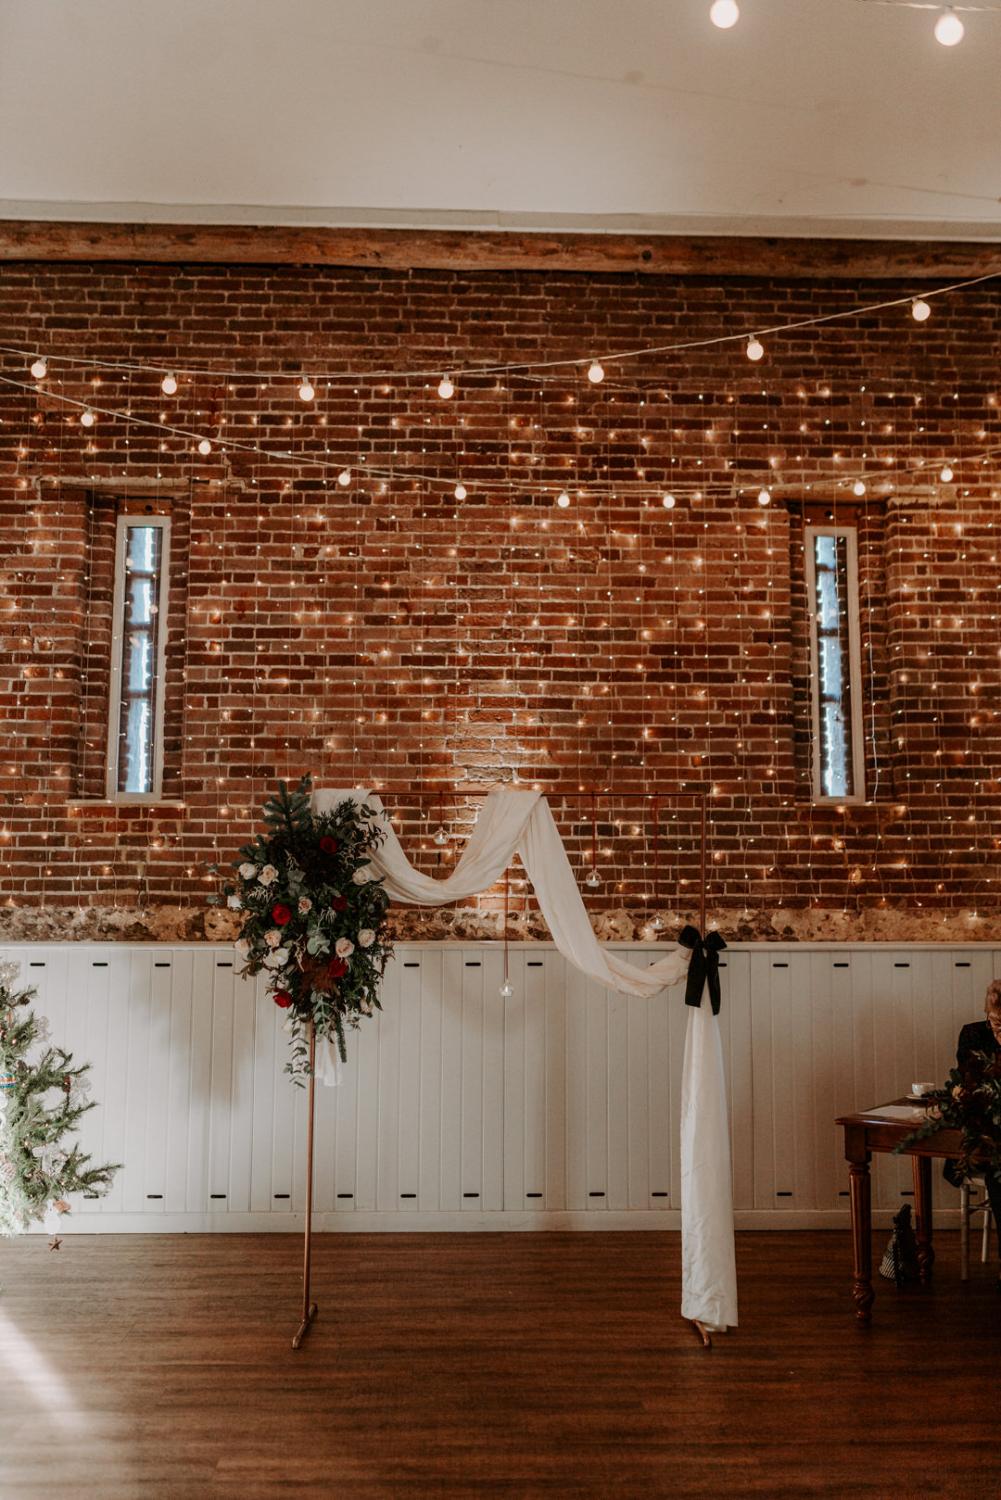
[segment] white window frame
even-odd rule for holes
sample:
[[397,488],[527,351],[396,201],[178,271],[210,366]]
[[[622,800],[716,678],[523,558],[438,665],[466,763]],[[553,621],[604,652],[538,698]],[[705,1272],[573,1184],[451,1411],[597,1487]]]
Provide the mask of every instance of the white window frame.
[[[166,656],[170,564],[170,517],[164,514],[148,515],[140,511],[121,513],[117,518],[116,529],[107,754],[106,795],[109,801],[121,803],[141,803],[162,800]],[[158,615],[157,648],[155,667],[154,730],[152,749],[152,786],[148,793],[131,793],[118,790],[120,741],[121,685],[124,644],[124,619],[128,528],[139,527],[161,529],[161,576],[157,601]]]
[[[812,795],[814,803],[826,805],[845,805],[865,803],[865,744],[859,601],[857,527],[848,525],[816,524],[804,527],[805,569],[809,623],[811,676],[810,685],[812,742]],[[851,700],[850,750],[852,761],[853,792],[848,796],[831,796],[823,791],[823,769],[821,761],[819,645],[816,597],[815,539],[818,535],[846,539],[847,606],[849,687]]]

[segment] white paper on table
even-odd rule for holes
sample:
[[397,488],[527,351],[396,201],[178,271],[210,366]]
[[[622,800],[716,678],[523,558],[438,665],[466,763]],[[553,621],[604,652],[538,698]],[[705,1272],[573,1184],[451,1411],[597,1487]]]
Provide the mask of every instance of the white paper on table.
[[863,1112],[866,1117],[884,1118],[894,1120],[908,1120],[923,1121],[927,1116],[927,1109],[918,1106],[902,1105],[888,1105]]

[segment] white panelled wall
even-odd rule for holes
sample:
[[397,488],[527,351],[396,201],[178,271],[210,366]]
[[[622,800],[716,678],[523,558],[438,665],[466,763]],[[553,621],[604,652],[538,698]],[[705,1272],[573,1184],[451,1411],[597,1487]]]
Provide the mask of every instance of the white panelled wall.
[[[502,954],[498,944],[400,945],[384,984],[383,1013],[351,1035],[345,1082],[337,1089],[318,1088],[316,1205],[319,1228],[346,1229],[674,1228],[679,1224],[678,1100],[686,1015],[682,986],[649,1001],[611,995],[577,973],[547,944],[511,947],[512,1000],[501,999]],[[123,1162],[110,1196],[75,1203],[69,1228],[109,1231],[287,1229],[299,1224],[304,1203],[305,1095],[283,1075],[287,1038],[263,984],[236,978],[232,949],[203,946],[58,944],[7,946],[0,956],[18,959],[57,1040],[90,1064],[97,1107],[83,1121],[83,1145],[99,1159]],[[1001,970],[1001,950],[990,946],[734,945],[724,954],[722,1027],[730,1091],[737,1228],[841,1225],[847,1221],[847,1176],[834,1116],[901,1095],[913,1080],[941,1080],[952,1063],[960,1024],[981,1017],[984,988]],[[879,1157],[874,1164],[875,1206],[894,1210],[911,1188],[909,1164]],[[650,947],[615,945],[635,963],[652,956]],[[937,1182],[938,1203],[954,1209],[958,1195]]]

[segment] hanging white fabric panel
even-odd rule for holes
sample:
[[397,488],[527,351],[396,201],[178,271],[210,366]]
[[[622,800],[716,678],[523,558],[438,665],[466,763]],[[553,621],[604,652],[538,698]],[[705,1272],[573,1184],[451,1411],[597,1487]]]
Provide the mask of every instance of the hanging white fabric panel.
[[[437,906],[472,897],[495,885],[518,853],[557,949],[583,973],[619,993],[648,999],[686,977],[691,951],[680,945],[643,969],[602,948],[594,933],[550,807],[541,792],[506,787],[493,789],[485,800],[473,830],[452,873],[440,881],[421,873],[409,862],[377,794],[358,789],[315,790],[313,803],[318,812],[332,811],[344,799],[368,804],[382,814],[385,838],[369,860],[391,898],[409,904]],[[722,1051],[717,1018],[707,1005],[691,1009],[686,1043],[682,1095],[682,1165],[683,1315],[718,1329],[737,1325],[730,1159]],[[327,1041],[319,1047],[317,1075],[325,1083],[338,1084],[341,1070],[335,1047]]]
[[682,1077],[680,1146],[681,1166],[682,1277],[682,1315],[718,1330],[737,1325],[737,1300],[730,1149],[725,1079],[719,1022],[708,1003],[689,1009]]

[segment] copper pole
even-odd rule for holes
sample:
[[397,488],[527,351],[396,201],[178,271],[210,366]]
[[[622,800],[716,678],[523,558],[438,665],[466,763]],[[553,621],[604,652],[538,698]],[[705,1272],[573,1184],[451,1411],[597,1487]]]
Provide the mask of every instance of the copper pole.
[[705,935],[707,900],[707,798],[704,791],[701,796],[700,821],[700,907],[699,928],[700,934]]
[[509,949],[508,932],[510,888],[510,876],[509,869],[505,869],[503,928],[503,984],[506,990],[509,983]]
[[314,1146],[315,1090],[315,1022],[309,1021],[309,1077],[308,1094],[306,1186],[307,1190],[305,1216],[303,1269],[303,1287],[302,1320],[292,1342],[292,1348],[297,1351],[318,1311],[317,1305],[310,1300],[312,1213]]
[[592,875],[596,874],[597,870],[597,824],[596,795],[592,790],[591,797],[591,816],[592,828],[591,851],[591,867]]

